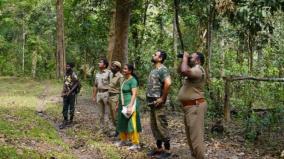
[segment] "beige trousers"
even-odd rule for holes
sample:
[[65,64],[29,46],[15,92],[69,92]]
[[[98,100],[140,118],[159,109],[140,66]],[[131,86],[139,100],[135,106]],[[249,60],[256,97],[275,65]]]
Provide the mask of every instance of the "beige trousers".
[[109,110],[109,106],[108,102],[109,94],[108,92],[98,92],[97,95],[97,106],[99,110],[99,114],[100,124],[102,126],[104,126],[105,122],[105,117],[107,114],[107,117],[110,111]]
[[117,118],[117,114],[116,107],[118,107],[119,99],[119,95],[117,94],[118,95],[109,96],[109,98],[108,102],[110,107],[109,106],[110,110],[110,114],[109,112],[110,116],[110,120],[111,119],[114,126],[116,127],[117,123],[117,119],[115,118]]
[[197,159],[204,159],[205,157],[204,135],[204,117],[207,110],[207,104],[208,103],[204,102],[198,105],[190,106],[183,107],[184,113],[184,121],[186,133],[188,144],[191,150],[192,154],[192,156],[196,158]]

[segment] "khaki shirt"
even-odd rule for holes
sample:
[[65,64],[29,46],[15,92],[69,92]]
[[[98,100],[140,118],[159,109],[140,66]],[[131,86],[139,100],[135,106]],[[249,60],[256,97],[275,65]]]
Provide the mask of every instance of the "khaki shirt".
[[[194,78],[186,77],[183,82],[183,85],[180,90],[178,94],[178,100],[181,101],[195,100],[196,99],[204,98],[204,93],[205,79],[205,72],[202,66],[198,65],[197,65],[192,68],[193,72],[200,72],[200,75],[197,75],[201,78]],[[202,71],[194,71],[194,69],[199,69]]]
[[109,89],[109,86],[111,71],[106,69],[101,72],[96,73],[95,78],[94,86],[99,90],[104,90]]
[[112,76],[110,80],[109,87],[109,92],[112,93],[118,93],[116,94],[120,93],[120,87],[123,81],[123,75],[119,72],[118,72],[115,74],[112,73]]

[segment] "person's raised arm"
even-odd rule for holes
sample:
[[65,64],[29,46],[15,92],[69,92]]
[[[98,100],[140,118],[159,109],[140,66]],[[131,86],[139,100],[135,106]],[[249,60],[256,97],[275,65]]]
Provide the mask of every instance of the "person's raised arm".
[[184,53],[181,66],[181,74],[184,76],[186,76],[192,79],[195,78],[200,78],[200,77],[202,74],[201,70],[196,67],[189,67],[188,63],[190,62],[189,59],[190,55],[186,52],[184,52]]

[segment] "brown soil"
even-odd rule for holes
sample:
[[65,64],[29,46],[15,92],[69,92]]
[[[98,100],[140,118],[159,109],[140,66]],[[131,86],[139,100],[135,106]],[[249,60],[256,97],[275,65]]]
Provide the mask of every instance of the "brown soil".
[[[58,127],[61,122],[61,116],[55,117],[50,116],[43,111],[38,110],[39,114],[51,123],[57,128],[59,134],[62,138],[64,142],[71,146],[71,151],[77,158],[84,159],[95,159],[105,158],[104,153],[99,149],[89,146],[86,142],[91,139],[98,141],[98,140],[103,141],[109,144],[112,144],[114,139],[109,137],[107,133],[102,132],[99,128],[98,117],[98,111],[92,102],[90,97],[84,95],[78,97],[78,102],[76,106],[75,120],[72,126],[72,130],[76,132],[83,130],[88,130],[93,133],[86,139],[79,138],[75,135],[68,135],[68,130],[69,128],[60,130]],[[234,133],[226,133],[223,135],[211,135],[208,127],[206,127],[205,141],[206,147],[206,155],[208,159],[254,159],[263,158],[268,159],[279,158],[277,157],[273,157],[269,154],[260,153],[260,150],[256,149],[247,149],[244,147],[245,141],[242,136],[238,133],[238,129],[237,127]],[[171,140],[172,158],[181,159],[187,159],[190,155],[190,151],[186,140],[184,126],[182,118],[183,118],[183,114],[181,113],[169,111],[169,124]],[[149,113],[146,108],[141,112],[142,116],[141,122],[142,120],[143,131],[141,134],[141,144],[142,148],[139,153],[145,154],[149,149],[155,147],[149,123]],[[47,97],[42,99],[52,102],[62,102],[60,97],[48,97],[48,88],[47,86],[43,94]],[[133,154],[124,150],[121,151],[123,158],[133,158]],[[39,105],[40,110],[44,108],[44,105]],[[47,101],[42,101],[42,103],[46,103]],[[143,156],[138,158],[145,158]]]

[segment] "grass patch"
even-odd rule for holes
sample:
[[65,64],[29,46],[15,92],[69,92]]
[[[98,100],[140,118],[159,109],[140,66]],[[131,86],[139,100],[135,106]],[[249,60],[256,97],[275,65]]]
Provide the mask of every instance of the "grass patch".
[[36,81],[29,79],[25,78],[7,77],[0,77],[0,83],[1,81],[0,88],[0,94],[3,95],[15,96],[19,95],[24,96],[32,96],[40,94],[43,90],[44,89],[43,85]]
[[15,149],[17,148],[10,146],[6,146],[8,145],[4,146],[3,145],[1,146],[0,147],[0,152],[1,158],[11,159],[18,158],[28,159],[29,158],[43,158],[45,157],[41,155],[34,151],[25,149]]
[[88,143],[90,147],[92,147],[96,149],[98,149],[102,152],[103,152],[104,157],[111,159],[119,159],[121,158],[120,154],[121,154],[119,149],[118,149],[112,145],[108,144],[95,141],[89,141],[89,143]]
[[[38,116],[35,110],[40,101],[37,97],[44,92],[44,83],[39,82],[23,78],[5,77],[6,78],[1,77],[0,80],[0,128],[0,156],[4,158],[48,158],[52,157],[61,158],[74,158],[69,151],[70,149],[62,140],[53,126],[49,122]],[[55,86],[54,93],[56,93],[59,87]]]
[[[62,103],[58,103],[58,97],[62,88],[62,83],[58,81],[36,81],[24,78],[4,77],[0,77],[0,154],[0,158],[16,158],[49,158],[53,157],[66,159],[75,158],[72,154],[72,145],[65,144],[52,124],[43,118],[37,115],[37,106],[43,104],[43,97],[45,101],[44,112],[48,115],[49,119],[56,123],[62,120]],[[117,159],[125,157],[128,153],[127,150],[122,150],[109,143],[104,137],[94,135],[93,130],[87,127],[81,127],[79,128],[71,127],[66,129],[66,135],[79,142],[84,142],[87,147],[98,153],[97,158],[102,158]],[[87,98],[91,98],[93,88],[84,83],[80,95]],[[138,152],[137,154],[131,154],[135,158],[146,158]],[[137,157],[137,155],[143,156],[144,157]]]

